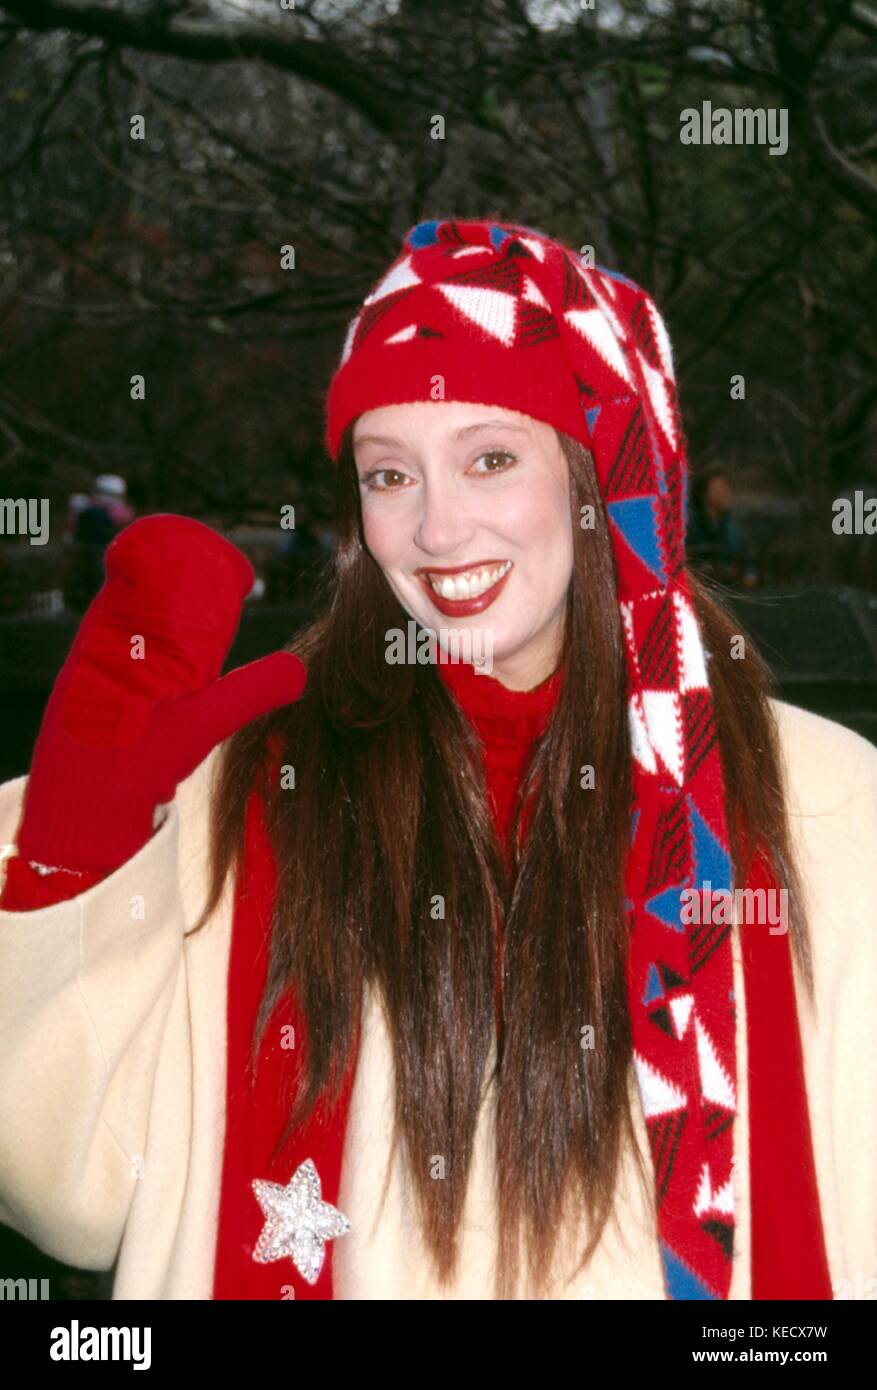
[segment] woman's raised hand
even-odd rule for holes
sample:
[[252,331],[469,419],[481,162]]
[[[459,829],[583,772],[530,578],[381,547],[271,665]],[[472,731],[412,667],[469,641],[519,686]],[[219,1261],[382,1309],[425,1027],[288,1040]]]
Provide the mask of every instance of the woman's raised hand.
[[199,765],[215,745],[258,716],[301,697],[307,678],[304,664],[290,652],[276,652],[217,678],[239,623],[242,603],[253,587],[254,574],[248,559],[230,542],[200,522],[173,514],[156,514],[132,522],[109,544],[105,559],[106,581],[87,611],[47,704],[34,752],[17,843],[19,857],[46,865],[107,872],[129,858],[152,834],[155,806],[172,801],[177,785]]

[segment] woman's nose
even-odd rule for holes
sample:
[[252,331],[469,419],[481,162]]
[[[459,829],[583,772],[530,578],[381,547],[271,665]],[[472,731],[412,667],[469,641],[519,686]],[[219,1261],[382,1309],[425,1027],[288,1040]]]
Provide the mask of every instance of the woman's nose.
[[430,486],[423,489],[420,511],[414,541],[422,549],[436,556],[451,555],[458,549],[472,529],[471,519],[467,517],[459,496],[454,489],[443,486]]

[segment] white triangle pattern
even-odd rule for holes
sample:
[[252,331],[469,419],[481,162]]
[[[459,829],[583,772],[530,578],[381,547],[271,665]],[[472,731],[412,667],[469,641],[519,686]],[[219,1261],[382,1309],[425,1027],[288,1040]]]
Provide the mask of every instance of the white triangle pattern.
[[685,1037],[687,1031],[694,1002],[694,997],[691,993],[671,999],[669,1005],[676,1030],[677,1040]]
[[677,629],[681,643],[680,662],[681,671],[680,690],[686,692],[691,690],[708,688],[708,679],[702,639],[692,610],[686,598],[677,589],[673,595],[677,616]]
[[458,311],[506,346],[512,346],[515,336],[517,299],[507,293],[481,288],[442,284],[435,285]]
[[395,344],[408,341],[416,335],[416,325],[412,323],[394,333],[385,340],[385,345]]
[[535,257],[541,264],[545,259],[545,245],[538,239],[521,235],[517,238]]
[[675,382],[675,375],[671,342],[665,323],[660,313],[650,297],[646,296],[645,301],[657,343],[662,366],[666,376]]
[[617,298],[617,291],[611,277],[604,275],[598,271],[595,273],[600,275],[600,285],[613,301]]
[[637,356],[642,370],[651,404],[663,432],[674,451],[677,446],[677,440],[673,424],[669,396],[663,376],[648,363],[638,350]]
[[360,319],[360,314],[358,314],[349,324],[340,359],[339,366],[343,365],[351,355],[353,342]]
[[709,1168],[709,1164],[705,1162],[702,1169],[694,1205],[694,1213],[700,1217],[711,1211],[730,1216],[734,1216],[734,1190],[733,1171],[724,1184],[714,1191]]
[[638,1053],[634,1050],[634,1062],[645,1119],[649,1119],[654,1116],[676,1112],[687,1107],[687,1097],[681,1090],[660,1073]]
[[736,1100],[733,1086],[727,1073],[719,1060],[713,1043],[699,1017],[695,1016],[698,1058],[703,1098],[729,1110],[736,1111]]
[[[592,292],[604,316],[607,320],[616,338],[620,344],[626,341],[626,335],[623,327],[614,311],[610,302],[605,293],[607,285],[611,283],[601,276],[591,283]],[[611,294],[614,298],[614,288]]]
[[523,278],[523,290],[522,297],[529,302],[538,304],[549,312],[551,312],[549,303],[536,284],[530,277],[525,275]]
[[374,289],[364,300],[364,304],[369,305],[376,302],[387,295],[401,289],[421,283],[421,280],[412,267],[410,258],[406,258],[391,268]]
[[650,744],[677,783],[681,785],[684,771],[684,755],[681,714],[678,694],[674,691],[643,690],[642,694],[643,710]]
[[628,385],[632,384],[629,369],[618,343],[602,310],[597,308],[588,310],[568,310],[565,315],[566,321],[586,338],[603,359]]
[[632,755],[646,771],[653,773],[657,772],[657,765],[653,751],[650,744],[643,716],[639,708],[637,696],[631,696],[628,706],[629,721]]

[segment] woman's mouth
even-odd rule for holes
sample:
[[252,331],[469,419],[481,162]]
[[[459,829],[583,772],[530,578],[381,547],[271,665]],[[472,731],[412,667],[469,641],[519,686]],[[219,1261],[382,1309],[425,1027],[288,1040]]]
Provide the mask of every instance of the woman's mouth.
[[460,566],[449,569],[422,569],[416,572],[420,583],[438,610],[449,616],[465,617],[481,612],[495,601],[505,584],[513,566],[511,560],[499,561],[486,561],[470,567]]

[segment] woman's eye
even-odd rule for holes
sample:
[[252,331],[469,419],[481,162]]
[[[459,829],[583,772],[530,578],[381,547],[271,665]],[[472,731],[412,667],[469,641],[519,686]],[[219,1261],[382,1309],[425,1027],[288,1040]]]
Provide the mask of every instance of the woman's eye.
[[[360,480],[361,485],[372,491],[401,491],[409,480],[407,475],[395,468],[375,468],[364,474]],[[484,460],[490,461],[486,468],[477,470],[483,476],[505,471],[519,461],[517,456],[505,449],[496,448],[484,452],[474,460],[474,465],[479,465]]]
[[361,483],[371,490],[380,491],[399,490],[397,483],[380,483],[376,480],[384,474],[396,479],[402,479],[406,476],[397,470],[389,468],[372,469],[362,477]]
[[[494,459],[509,460],[512,464],[517,462],[517,456],[504,449],[491,449],[481,454],[475,461],[476,465],[484,459]],[[502,464],[497,467],[489,467],[483,471],[487,473],[493,473],[505,471],[509,464]]]

